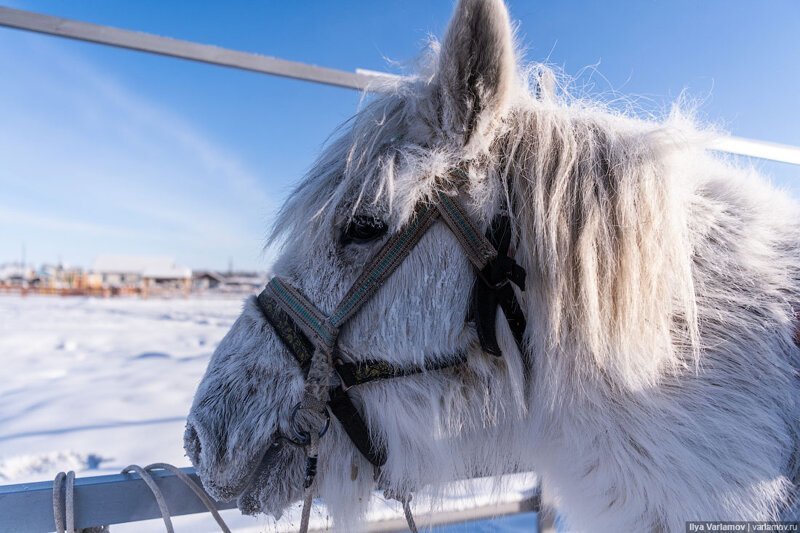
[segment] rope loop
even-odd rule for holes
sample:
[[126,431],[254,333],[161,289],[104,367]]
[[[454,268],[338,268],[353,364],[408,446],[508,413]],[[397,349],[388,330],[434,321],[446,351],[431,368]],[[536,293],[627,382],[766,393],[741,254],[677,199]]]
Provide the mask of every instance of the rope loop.
[[297,417],[299,411],[310,411],[324,416],[324,421],[318,433],[318,438],[322,438],[327,432],[331,424],[330,415],[327,405],[311,397],[307,397],[304,401],[296,404],[291,413],[289,421],[289,425],[293,435],[288,437],[283,438],[296,446],[308,446],[311,442],[311,432],[302,429]]
[[[73,470],[67,473],[59,472],[56,476],[53,483],[53,506],[55,529],[56,533],[75,533],[74,500],[74,486],[75,474]],[[66,489],[63,488],[66,483]]]

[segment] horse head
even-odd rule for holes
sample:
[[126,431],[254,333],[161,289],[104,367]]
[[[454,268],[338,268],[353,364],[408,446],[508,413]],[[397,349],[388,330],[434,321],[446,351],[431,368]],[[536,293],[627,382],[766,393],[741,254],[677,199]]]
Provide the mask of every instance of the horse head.
[[[339,502],[343,515],[352,514],[353,502],[366,500],[379,466],[378,484],[401,493],[428,484],[484,472],[494,473],[512,468],[520,460],[511,436],[525,412],[526,364],[520,352],[524,322],[494,325],[498,304],[487,276],[504,276],[498,263],[515,268],[515,288],[499,278],[492,283],[504,286],[505,305],[516,304],[523,269],[508,257],[516,237],[508,217],[511,198],[498,155],[492,152],[503,128],[503,120],[519,89],[511,27],[505,6],[499,1],[464,0],[458,5],[432,71],[378,96],[349,122],[341,137],[324,152],[278,215],[275,238],[282,241],[282,254],[273,266],[276,277],[261,297],[247,300],[241,315],[216,350],[196,394],[186,429],[186,450],[209,492],[219,499],[237,498],[243,511],[278,513],[302,495],[305,473],[302,437],[311,430],[298,429],[298,409],[307,388],[310,357],[319,339],[313,326],[304,331],[303,313],[316,314],[322,328],[331,326],[335,339],[326,356],[339,365],[326,380],[348,413],[337,415],[320,443],[318,489],[334,512]],[[501,236],[490,228],[500,213],[504,214]],[[476,303],[475,284],[483,284],[483,295]],[[341,311],[355,300],[356,310]],[[355,387],[348,380],[363,375]],[[369,297],[351,296],[363,289]],[[389,260],[390,272],[379,270]],[[355,411],[356,422],[345,421]]]

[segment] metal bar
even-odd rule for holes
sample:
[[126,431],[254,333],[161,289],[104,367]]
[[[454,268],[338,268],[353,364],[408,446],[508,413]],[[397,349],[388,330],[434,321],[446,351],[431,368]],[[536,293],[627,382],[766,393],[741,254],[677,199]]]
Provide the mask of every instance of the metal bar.
[[367,89],[376,76],[332,69],[256,54],[227,49],[220,47],[94,24],[4,7],[0,7],[0,26],[30,31],[128,49],[251,71],[360,90]]
[[[75,515],[78,529],[158,518],[162,516],[150,490],[139,476],[134,474],[128,475],[116,474],[75,479]],[[0,486],[0,530],[21,533],[42,533],[55,531],[52,498],[52,482],[42,482]],[[170,513],[174,516],[207,512],[205,507],[191,490],[174,474],[159,470],[151,472],[168,503]],[[235,502],[223,503],[217,502],[218,510],[235,508]],[[182,468],[195,482],[199,482],[193,468]]]
[[711,149],[738,155],[797,165],[800,165],[800,148],[789,145],[731,136],[723,136],[712,141],[711,145]]
[[[75,479],[75,509],[76,525],[78,529],[161,518],[161,514],[150,490],[139,476],[134,474],[116,474]],[[52,493],[53,483],[48,481],[0,486],[0,530],[18,533],[42,533],[54,531],[55,527],[53,514]],[[540,492],[538,485],[525,493],[522,500],[478,506],[468,509],[446,510],[428,515],[423,514],[427,525],[442,525],[540,510]],[[162,491],[172,516],[203,513],[208,511],[191,490],[174,474],[161,470],[156,470],[151,473]],[[370,522],[367,529],[372,533],[406,530],[405,518],[392,519]],[[222,503],[216,502],[217,510],[235,509],[235,502]],[[192,467],[180,468],[195,481],[200,483]]]

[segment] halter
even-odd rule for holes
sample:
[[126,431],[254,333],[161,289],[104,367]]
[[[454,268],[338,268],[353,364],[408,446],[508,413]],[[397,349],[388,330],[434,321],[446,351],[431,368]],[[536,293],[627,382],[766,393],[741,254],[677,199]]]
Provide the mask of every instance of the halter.
[[[270,325],[297,362],[305,376],[305,398],[293,411],[291,422],[294,434],[287,439],[298,445],[315,444],[328,428],[329,418],[324,406],[336,417],[357,449],[378,469],[386,463],[386,450],[372,440],[369,429],[348,395],[347,389],[373,381],[391,379],[458,366],[466,363],[467,353],[458,353],[442,362],[400,366],[381,360],[356,361],[337,345],[340,328],[357,313],[399,266],[439,217],[454,234],[476,271],[476,279],[472,292],[471,314],[477,328],[479,341],[484,351],[496,356],[502,355],[497,342],[495,327],[498,306],[502,309],[521,354],[526,321],[511,284],[524,291],[525,272],[512,257],[510,220],[507,215],[497,215],[484,236],[470,219],[458,190],[452,193],[438,192],[434,202],[419,203],[412,219],[386,242],[366,266],[330,316],[326,316],[299,291],[281,278],[273,277],[256,300]],[[310,433],[297,427],[296,414],[304,409],[323,414],[327,420],[320,420],[321,431]],[[316,471],[316,449],[307,459],[305,487],[309,489]],[[449,172],[454,177],[464,179],[466,174],[459,168]],[[329,384],[332,373],[339,377],[336,385]]]

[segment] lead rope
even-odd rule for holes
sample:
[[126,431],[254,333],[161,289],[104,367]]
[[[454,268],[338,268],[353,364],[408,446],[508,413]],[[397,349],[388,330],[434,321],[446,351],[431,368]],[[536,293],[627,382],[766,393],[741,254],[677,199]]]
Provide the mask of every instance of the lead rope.
[[[75,533],[74,508],[74,484],[75,474],[73,470],[66,473],[60,471],[54,479],[53,490],[53,507],[55,524],[57,533]],[[61,491],[66,480],[66,506],[64,506],[64,498]],[[64,513],[61,512],[64,508]]]
[[400,493],[390,489],[384,490],[384,498],[398,501],[402,506],[406,521],[410,531],[413,533],[419,533],[410,507],[410,503],[412,496],[410,492]]
[[[150,472],[157,469],[166,470],[174,474],[192,490],[206,507],[224,533],[232,533],[208,496],[188,475],[175,466],[165,463],[153,463],[143,468],[137,465],[130,465],[122,470],[123,474],[134,472],[138,474],[150,489],[157,503],[168,533],[175,533],[169,510],[162,492]],[[74,507],[75,500],[74,489],[75,471],[69,471],[68,473],[60,472],[55,477],[53,485],[53,511],[57,533],[76,533]],[[307,533],[310,521],[310,513],[313,503],[313,484],[316,476],[320,437],[317,432],[309,432],[310,442],[306,449],[306,475],[304,483],[305,492],[299,533]],[[410,531],[414,533],[419,533],[415,523],[410,506],[411,497],[410,493],[403,496],[397,495],[387,490],[383,495],[388,499],[394,499],[400,502]]]
[[167,533],[174,533],[174,529],[168,507],[161,491],[150,473],[145,469],[137,465],[130,465],[122,470],[122,474],[127,474],[131,472],[137,473],[143,480],[150,489],[156,501],[164,521]]
[[316,476],[319,445],[320,438],[317,432],[310,432],[310,443],[306,449],[306,471],[304,483],[304,498],[299,533],[307,533],[309,527],[310,513],[313,503],[313,484]]
[[410,506],[411,494],[401,500],[402,505],[404,513],[409,529],[413,533],[419,533],[413,517]]
[[[305,389],[305,397],[301,405],[305,409],[315,412],[325,412],[329,395],[329,387],[330,375],[333,370],[332,363],[332,357],[328,350],[322,350],[318,348],[313,354]],[[307,533],[309,526],[311,509],[313,505],[313,487],[317,472],[317,466],[319,453],[320,431],[313,428],[308,432],[309,444],[305,447],[306,459],[304,483],[304,498],[299,533]]]
[[223,533],[232,533],[216,508],[214,503],[200,486],[195,482],[185,473],[175,466],[165,463],[154,463],[145,467],[145,471],[151,471],[155,469],[167,470],[175,475],[186,485],[190,488],[206,507],[219,526]]

